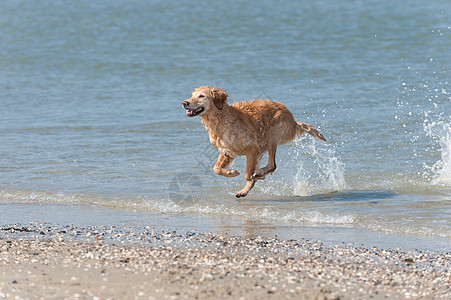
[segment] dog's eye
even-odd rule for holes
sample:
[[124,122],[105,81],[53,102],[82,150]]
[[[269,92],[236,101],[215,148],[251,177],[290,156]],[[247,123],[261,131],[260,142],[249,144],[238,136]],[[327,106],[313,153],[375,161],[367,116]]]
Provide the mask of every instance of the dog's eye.
[[206,97],[203,95],[199,95],[199,99],[200,98]]

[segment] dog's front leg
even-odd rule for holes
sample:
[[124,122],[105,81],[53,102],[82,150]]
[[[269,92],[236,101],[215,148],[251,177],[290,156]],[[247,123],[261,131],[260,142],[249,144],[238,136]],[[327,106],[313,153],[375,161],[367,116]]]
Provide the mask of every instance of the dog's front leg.
[[259,157],[256,153],[249,153],[251,154],[246,154],[247,162],[246,168],[245,179],[247,180],[247,184],[246,185],[240,192],[236,193],[236,197],[238,198],[247,196],[247,195],[252,188],[253,188],[255,184],[255,180],[252,179],[252,175],[253,175],[257,167],[258,167]]
[[227,169],[234,160],[234,158],[225,156],[226,155],[220,154],[216,163],[213,169],[216,174],[221,175],[227,177],[234,177],[240,175],[239,171],[234,169],[233,170],[229,169]]

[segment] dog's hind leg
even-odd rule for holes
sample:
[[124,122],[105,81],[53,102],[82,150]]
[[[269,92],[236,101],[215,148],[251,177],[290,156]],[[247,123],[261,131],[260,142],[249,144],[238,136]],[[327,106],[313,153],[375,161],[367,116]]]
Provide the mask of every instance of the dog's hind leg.
[[273,143],[268,145],[268,164],[263,168],[258,169],[254,174],[253,172],[252,178],[254,181],[259,180],[263,180],[268,173],[273,173],[276,169],[276,160],[275,162],[276,157],[277,143]]
[[216,163],[213,169],[216,174],[227,177],[234,177],[240,175],[239,171],[235,170],[227,169],[234,160],[234,158],[228,157],[222,154],[220,154]]
[[246,186],[239,192],[235,194],[237,198],[244,197],[245,197],[254,186],[255,185],[255,181],[252,177],[255,171],[258,166],[260,155],[259,155],[255,153],[246,154],[247,161],[246,164],[246,169],[245,178],[247,182]]

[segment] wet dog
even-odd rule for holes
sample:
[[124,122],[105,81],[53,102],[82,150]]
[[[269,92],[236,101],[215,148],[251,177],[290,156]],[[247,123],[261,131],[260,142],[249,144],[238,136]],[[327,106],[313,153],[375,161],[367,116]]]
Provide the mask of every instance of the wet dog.
[[[296,122],[292,114],[284,104],[267,100],[259,100],[236,102],[231,105],[227,104],[228,96],[222,88],[203,86],[195,89],[190,98],[182,102],[188,117],[200,116],[208,131],[211,143],[219,150],[220,155],[213,169],[216,174],[228,177],[234,177],[241,174],[238,170],[228,168],[237,156],[246,155],[246,168],[245,177],[247,184],[240,192],[236,193],[236,198],[245,197],[254,186],[257,180],[263,180],[267,174],[272,173],[276,170],[276,153],[277,147],[291,141],[297,136],[302,136],[307,133],[320,140],[327,142],[314,126],[301,122]],[[260,160],[267,151],[269,158],[266,166],[258,169]]]

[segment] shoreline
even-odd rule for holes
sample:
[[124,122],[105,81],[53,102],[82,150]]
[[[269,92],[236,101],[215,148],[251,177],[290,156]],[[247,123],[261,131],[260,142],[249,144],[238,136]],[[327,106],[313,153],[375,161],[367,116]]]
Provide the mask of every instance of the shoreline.
[[53,203],[7,202],[0,201],[0,225],[16,223],[23,224],[45,223],[52,224],[68,224],[81,227],[104,226],[116,226],[122,228],[151,226],[157,230],[163,230],[174,229],[184,231],[194,230],[205,233],[210,232],[217,234],[227,234],[244,237],[255,237],[260,236],[264,238],[301,239],[320,240],[332,243],[351,243],[368,247],[375,247],[387,249],[392,249],[436,251],[449,251],[450,239],[445,237],[405,234],[388,233],[355,227],[331,225],[310,225],[268,222],[264,220],[260,221],[216,216],[189,214],[161,214],[145,211],[136,211],[97,207],[83,204]]
[[416,299],[448,299],[451,295],[451,253],[416,250],[390,250],[373,247],[369,248],[343,243],[327,243],[306,239],[300,240],[256,237],[250,238],[213,233],[201,233],[192,231],[158,230],[151,226],[123,229],[113,226],[80,227],[69,225],[51,225],[47,223],[36,223],[23,226],[18,224],[2,225],[0,232],[0,298],[12,298],[16,296],[26,299],[38,299],[42,297],[81,299],[93,298],[102,299],[197,299],[219,298],[228,299],[275,299],[280,298],[307,299],[382,299],[393,298]]

